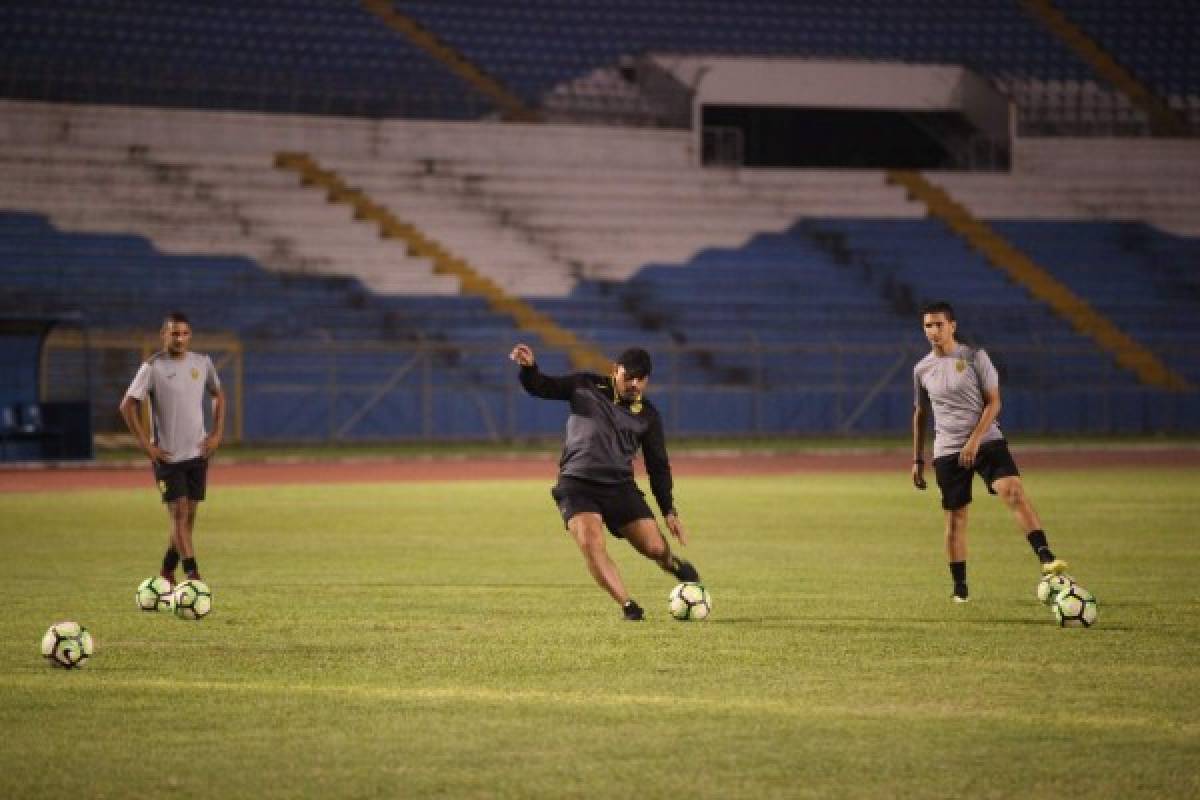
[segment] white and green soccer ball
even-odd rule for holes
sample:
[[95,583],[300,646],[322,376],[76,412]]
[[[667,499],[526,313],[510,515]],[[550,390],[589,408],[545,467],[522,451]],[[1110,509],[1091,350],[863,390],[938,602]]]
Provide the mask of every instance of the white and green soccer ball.
[[167,611],[171,609],[173,594],[170,582],[159,575],[146,579],[138,585],[135,595],[135,603],[140,610],[149,612],[158,611]]
[[1075,583],[1070,576],[1063,574],[1044,575],[1037,585],[1035,592],[1037,599],[1045,605],[1052,607],[1058,595],[1067,590]]
[[87,629],[72,620],[53,624],[45,633],[41,645],[42,655],[54,666],[69,669],[82,667],[94,652],[94,641]]
[[182,582],[175,587],[172,597],[172,607],[176,616],[183,619],[194,620],[202,619],[212,610],[212,595],[208,586],[203,581],[190,579]]
[[711,612],[712,602],[711,596],[704,586],[698,583],[690,582],[685,582],[677,585],[670,593],[668,606],[671,614],[674,618],[681,621],[700,620],[707,618]]
[[1090,627],[1096,623],[1098,614],[1096,601],[1091,592],[1077,584],[1072,584],[1067,590],[1057,595],[1053,607],[1054,614],[1061,627]]

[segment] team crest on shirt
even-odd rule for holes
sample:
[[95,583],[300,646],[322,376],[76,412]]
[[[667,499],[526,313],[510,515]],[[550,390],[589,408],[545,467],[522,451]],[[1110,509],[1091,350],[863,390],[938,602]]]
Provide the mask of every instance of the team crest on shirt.
[[197,368],[193,367],[190,371],[191,376],[193,380],[198,380],[200,374]]
[[955,364],[955,368],[957,372],[961,373],[965,371],[966,367],[966,361],[960,357]]

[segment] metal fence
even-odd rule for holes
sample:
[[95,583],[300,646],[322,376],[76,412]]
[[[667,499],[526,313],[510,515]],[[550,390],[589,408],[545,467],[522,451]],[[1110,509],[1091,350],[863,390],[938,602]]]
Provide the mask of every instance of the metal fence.
[[[529,398],[517,381],[517,369],[506,357],[512,342],[479,345],[345,341],[306,342],[215,340],[211,351],[225,384],[230,410],[227,433],[244,441],[333,443],[420,440],[509,440],[558,435],[568,412],[564,404]],[[849,342],[815,342],[809,345],[748,343],[694,346],[650,345],[656,365],[648,395],[662,413],[667,430],[674,435],[756,437],[815,434],[884,434],[908,431],[912,410],[911,367],[927,350],[918,344],[874,345]],[[1200,431],[1200,392],[1172,393],[1140,386],[1116,365],[1097,369],[1095,350],[1063,347],[1008,347],[990,352],[1002,375],[1003,423],[1011,430],[1042,433],[1147,433]],[[77,377],[89,373],[94,430],[101,435],[125,431],[115,408],[146,350],[144,345],[114,337],[92,336],[90,341],[49,341],[44,357],[43,400],[53,400],[56,393],[78,394]],[[538,350],[539,365],[551,375],[571,371],[563,352]],[[1199,364],[1200,351],[1174,354]],[[206,351],[200,338],[195,349]]]

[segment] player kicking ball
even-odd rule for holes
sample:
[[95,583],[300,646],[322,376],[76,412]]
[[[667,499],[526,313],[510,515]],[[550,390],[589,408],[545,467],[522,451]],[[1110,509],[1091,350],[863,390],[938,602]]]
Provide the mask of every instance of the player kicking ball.
[[655,406],[643,397],[652,368],[650,356],[644,349],[630,348],[620,355],[609,377],[585,372],[559,377],[547,376],[539,371],[532,348],[518,343],[509,357],[520,365],[520,382],[528,393],[539,398],[567,401],[571,405],[557,483],[551,493],[567,528],[579,548],[594,580],[620,605],[625,620],[636,621],[644,619],[643,609],[630,597],[616,566],[606,551],[605,526],[614,537],[627,540],[637,551],[681,582],[699,582],[699,575],[691,563],[674,556],[634,478],[632,462],[638,448],[642,449],[652,491],[670,531],[682,546],[687,544],[687,536],[672,499],[673,484],[661,418]]
[[932,351],[914,366],[913,464],[911,474],[915,488],[925,490],[923,450],[926,426],[926,405],[932,407],[935,431],[933,463],[945,513],[945,547],[953,583],[952,600],[960,603],[969,601],[966,573],[968,506],[972,499],[972,482],[976,472],[984,479],[989,493],[998,495],[1008,507],[1041,564],[1043,574],[1062,574],[1068,565],[1051,552],[1040,520],[1025,492],[1019,472],[996,421],[1001,407],[998,375],[986,351],[961,344],[956,340],[956,322],[953,308],[946,302],[928,304],[922,311],[922,327]]

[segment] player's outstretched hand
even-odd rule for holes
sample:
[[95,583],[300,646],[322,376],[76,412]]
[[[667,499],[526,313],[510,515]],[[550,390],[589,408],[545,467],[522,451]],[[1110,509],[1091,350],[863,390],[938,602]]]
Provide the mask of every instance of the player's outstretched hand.
[[686,531],[682,523],[677,514],[672,513],[665,516],[667,526],[671,533],[682,545],[686,546],[688,542]]
[[914,487],[920,490],[925,490],[927,487],[926,481],[924,475],[924,464],[914,463],[912,466],[912,480]]
[[516,345],[510,354],[510,360],[517,362],[520,366],[525,367],[533,366],[535,363],[535,358],[533,350],[527,345],[522,343]]

